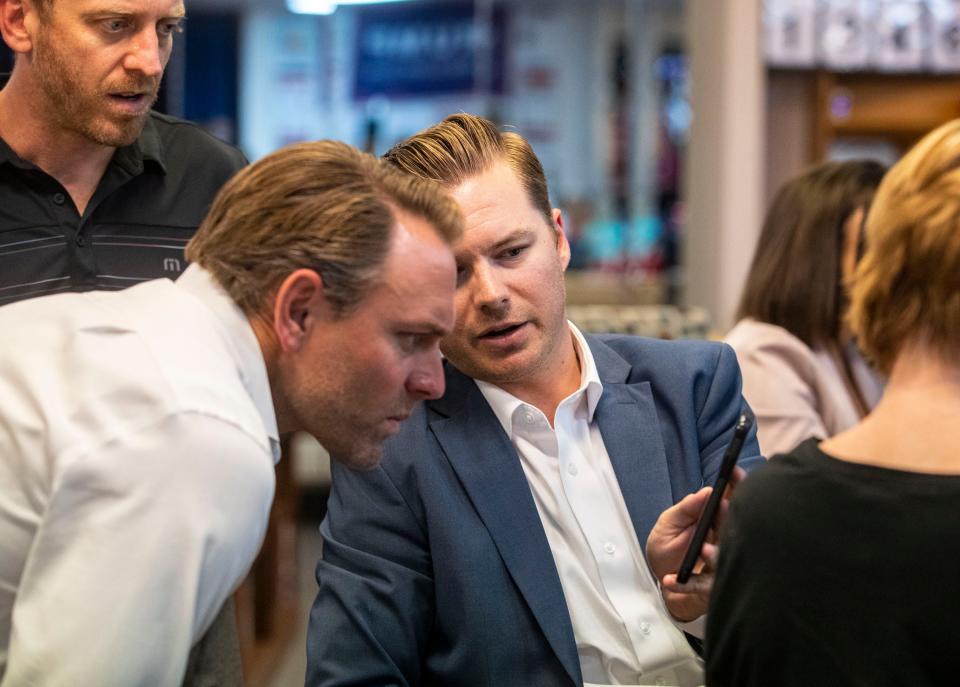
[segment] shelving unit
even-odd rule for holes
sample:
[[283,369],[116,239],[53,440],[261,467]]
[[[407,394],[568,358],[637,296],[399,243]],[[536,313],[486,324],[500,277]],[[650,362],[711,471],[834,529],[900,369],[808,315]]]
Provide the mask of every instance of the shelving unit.
[[820,160],[825,158],[833,141],[839,138],[876,138],[888,141],[905,151],[927,132],[945,122],[960,116],[960,75],[852,73],[837,73],[819,71],[813,74],[815,81],[815,127],[813,133],[813,151],[815,159]]

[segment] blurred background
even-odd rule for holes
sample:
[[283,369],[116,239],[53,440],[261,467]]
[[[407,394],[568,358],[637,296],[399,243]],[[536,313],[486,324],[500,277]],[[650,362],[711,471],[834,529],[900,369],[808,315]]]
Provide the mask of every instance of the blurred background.
[[[384,2],[317,0],[186,0],[189,18],[168,67],[158,110],[194,121],[242,149],[251,161],[294,141],[335,137],[379,155],[399,140],[459,110],[484,115],[528,138],[546,169],[553,203],[563,210],[573,254],[568,286],[571,318],[589,330],[616,330],[665,337],[720,336],[729,328],[768,200],[779,185],[811,163],[864,156],[890,164],[926,131],[960,114],[960,0],[415,0]],[[274,516],[262,556],[237,597],[248,685],[302,685],[304,627],[313,589],[312,568],[320,547],[315,525],[323,512],[329,475],[322,449],[306,437],[294,437],[281,464]],[[13,63],[0,43],[0,72]]]

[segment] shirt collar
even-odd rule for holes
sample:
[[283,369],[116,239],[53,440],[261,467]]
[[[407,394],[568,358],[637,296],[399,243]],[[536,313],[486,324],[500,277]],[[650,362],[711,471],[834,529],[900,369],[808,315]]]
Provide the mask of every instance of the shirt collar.
[[0,138],[0,164],[10,164],[17,167],[24,167],[28,164],[18,156],[4,139]]
[[144,170],[146,162],[154,162],[161,173],[166,173],[165,149],[154,121],[154,113],[151,112],[147,118],[142,131],[138,137],[132,144],[118,148],[112,161],[130,174],[135,176],[141,174]]
[[214,315],[225,331],[225,341],[232,351],[243,383],[261,417],[275,462],[280,459],[280,446],[278,428],[265,364],[259,344],[246,316],[210,273],[197,264],[191,264],[176,281],[176,285],[188,292],[203,303]]
[[[588,344],[580,331],[573,323],[568,321],[568,325],[572,334],[581,369],[581,385],[568,398],[577,396],[586,394],[587,421],[592,423],[603,389],[593,355]],[[492,409],[501,425],[510,437],[513,433],[513,418],[516,411],[527,404],[495,384],[480,380],[474,380],[478,387]]]
[[592,423],[603,389],[602,384],[593,354],[584,336],[572,322],[568,323],[574,338],[581,367],[581,383],[580,390],[586,390],[588,413],[588,420]]

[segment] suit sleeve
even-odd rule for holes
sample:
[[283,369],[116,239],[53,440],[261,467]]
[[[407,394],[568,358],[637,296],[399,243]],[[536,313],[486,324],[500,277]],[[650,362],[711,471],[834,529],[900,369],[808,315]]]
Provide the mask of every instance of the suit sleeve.
[[349,685],[404,686],[420,683],[420,659],[434,614],[432,565],[424,526],[382,465],[370,472],[355,472],[335,463],[327,515],[320,528],[323,540],[322,557],[315,570],[319,589],[310,616],[307,645],[307,687],[344,687]]
[[[697,420],[702,470],[705,484],[712,484],[715,480],[726,448],[733,436],[734,429],[741,413],[751,412],[742,394],[741,374],[734,351],[728,344],[722,344],[719,348],[713,373],[705,392],[701,392]],[[754,423],[742,448],[738,465],[748,471],[764,462],[757,439],[757,429]]]

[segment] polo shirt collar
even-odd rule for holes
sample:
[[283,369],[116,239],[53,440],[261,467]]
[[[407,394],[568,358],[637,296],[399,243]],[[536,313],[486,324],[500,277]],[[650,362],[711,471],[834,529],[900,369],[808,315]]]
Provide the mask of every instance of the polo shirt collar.
[[25,167],[29,164],[20,158],[7,143],[4,139],[0,138],[0,164],[10,164],[21,168]]
[[147,119],[140,135],[132,144],[118,148],[112,161],[131,175],[138,175],[143,172],[148,162],[156,165],[160,172],[165,174],[167,170],[165,150],[154,121],[152,113]]

